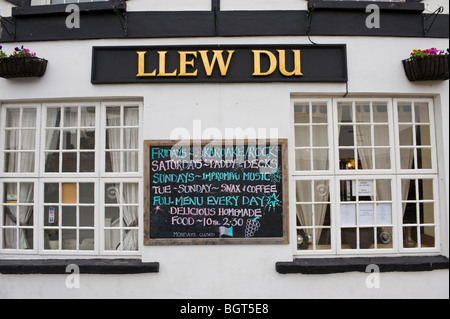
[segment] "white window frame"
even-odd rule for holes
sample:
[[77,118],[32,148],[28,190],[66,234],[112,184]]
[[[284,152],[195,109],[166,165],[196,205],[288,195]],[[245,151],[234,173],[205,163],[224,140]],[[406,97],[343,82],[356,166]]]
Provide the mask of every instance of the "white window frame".
[[[3,190],[3,183],[14,182],[34,182],[33,249],[28,250],[12,249],[3,249],[0,244],[0,255],[30,256],[71,256],[92,258],[98,256],[134,256],[141,256],[143,244],[143,160],[143,131],[142,127],[143,103],[139,101],[117,99],[104,102],[99,101],[85,102],[78,101],[39,103],[16,103],[0,104],[0,129],[4,133],[6,116],[6,108],[34,107],[37,111],[35,162],[35,173],[2,173],[0,181],[0,191]],[[95,186],[94,219],[94,231],[95,245],[93,251],[79,250],[58,250],[44,249],[44,218],[45,214],[44,191],[44,184],[53,182],[64,183],[88,183],[93,182]],[[75,107],[92,106],[96,107],[95,131],[95,167],[94,172],[84,173],[46,173],[44,165],[45,161],[45,146],[47,109],[53,107],[72,107]],[[137,183],[139,192],[137,206],[138,212],[138,250],[134,251],[116,251],[104,249],[104,196],[104,183]],[[106,128],[106,106],[136,106],[138,110],[139,124],[132,127],[139,128],[138,145],[138,167],[137,172],[123,172],[111,173],[105,172]],[[4,136],[0,140],[0,164],[3,171],[4,153]],[[59,130],[64,129],[62,122]],[[54,205],[63,206],[62,202]],[[2,230],[0,226],[0,236],[2,236]]]
[[[397,98],[375,97],[339,98],[330,96],[323,98],[310,98],[304,97],[291,99],[291,140],[290,145],[291,167],[290,171],[291,181],[291,198],[295,198],[291,203],[291,234],[293,254],[299,256],[378,256],[417,255],[438,254],[441,249],[441,230],[439,205],[440,197],[436,139],[434,107],[434,102],[432,98]],[[363,249],[345,249],[341,248],[340,180],[349,180],[350,179],[391,179],[392,222],[393,232],[392,236],[393,248]],[[368,102],[387,102],[388,111],[389,143],[391,162],[391,169],[381,169],[339,170],[339,150],[338,117],[337,102],[353,102],[353,111],[355,102]],[[331,250],[299,250],[297,246],[297,230],[301,228],[297,226],[296,205],[297,205],[296,180],[309,180],[313,181],[319,179],[328,179],[330,183],[331,229]],[[295,105],[300,103],[317,102],[327,101],[330,108],[328,116],[329,129],[330,171],[296,171],[295,114]],[[398,213],[402,204],[401,183],[401,178],[428,179],[433,179],[434,224],[418,223],[415,227],[430,226],[435,227],[435,247],[405,248],[403,242],[403,215]],[[429,107],[429,117],[431,148],[432,169],[400,169],[399,140],[399,128],[397,106],[399,102],[407,102],[416,103],[427,102]],[[375,147],[372,134],[372,149]],[[372,133],[374,122],[371,118]],[[355,118],[353,115],[353,122],[348,124],[355,124]],[[355,144],[354,149],[358,149]]]
[[[18,175],[22,178],[31,177],[39,177],[40,157],[39,153],[40,145],[40,135],[41,131],[40,126],[41,121],[40,116],[41,115],[40,108],[40,104],[19,103],[17,104],[1,104],[0,120],[0,127],[2,134],[0,138],[0,148],[1,152],[0,161],[0,174],[6,177],[17,177]],[[35,137],[35,162],[34,173],[6,172],[4,170],[4,155],[6,151],[5,148],[5,139],[3,135],[5,131],[6,127],[6,113],[7,109],[21,109],[21,115],[24,108],[32,108],[36,109],[36,127],[34,128],[36,132]],[[24,128],[20,127],[21,131]]]

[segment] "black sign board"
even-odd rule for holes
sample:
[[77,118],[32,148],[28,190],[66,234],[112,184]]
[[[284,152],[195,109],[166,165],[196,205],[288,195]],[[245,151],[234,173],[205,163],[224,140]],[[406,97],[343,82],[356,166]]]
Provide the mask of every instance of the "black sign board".
[[96,84],[135,83],[223,83],[246,82],[347,82],[347,64],[346,47],[343,43],[337,45],[211,45],[189,46],[157,46],[93,47],[91,83]]
[[247,141],[242,144],[230,141],[196,144],[191,141],[176,143],[172,141],[146,141],[145,183],[146,187],[145,196],[144,239],[145,245],[190,244],[271,244],[288,243],[288,197],[287,144],[286,140],[253,143]]

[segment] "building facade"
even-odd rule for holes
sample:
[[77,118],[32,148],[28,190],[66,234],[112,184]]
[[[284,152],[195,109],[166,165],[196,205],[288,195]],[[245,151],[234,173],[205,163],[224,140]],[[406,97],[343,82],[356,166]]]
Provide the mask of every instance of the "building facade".
[[[418,298],[448,298],[449,164],[448,1],[202,0],[189,1],[131,0],[92,1],[0,0],[2,66],[10,54],[31,54],[45,60],[46,66],[32,66],[45,73],[31,76],[19,72],[17,55],[0,80],[0,298],[51,298],[55,293],[64,298]],[[433,48],[446,64],[447,79],[409,80],[402,62],[414,51]]]

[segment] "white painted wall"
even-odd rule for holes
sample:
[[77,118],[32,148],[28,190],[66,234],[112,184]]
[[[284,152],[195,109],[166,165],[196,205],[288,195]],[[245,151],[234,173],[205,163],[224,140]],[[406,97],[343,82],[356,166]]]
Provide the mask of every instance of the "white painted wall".
[[[142,258],[144,262],[160,262],[160,273],[128,276],[81,275],[81,289],[66,289],[64,275],[43,276],[37,275],[16,276],[0,275],[0,298],[51,298],[56,295],[62,298],[92,297],[139,298],[370,298],[449,298],[448,270],[422,273],[381,273],[381,289],[368,289],[365,285],[366,273],[337,274],[324,276],[280,275],[275,270],[276,261],[291,261],[293,257],[292,245],[271,245],[266,246],[195,246],[143,247]],[[138,39],[26,43],[26,47],[49,61],[47,72],[41,79],[0,79],[0,102],[46,100],[56,99],[77,100],[81,98],[142,97],[144,104],[144,139],[167,139],[172,129],[178,127],[192,128],[193,120],[202,120],[202,126],[219,128],[278,127],[280,137],[289,138],[291,133],[290,120],[290,94],[305,94],[309,96],[328,94],[341,97],[346,93],[344,84],[283,84],[277,83],[255,84],[229,84],[91,85],[90,80],[92,46],[123,45],[248,44],[309,44],[306,37],[251,37],[246,38]],[[406,79],[400,60],[407,58],[412,49],[434,47],[445,48],[449,46],[448,39],[352,37],[312,37],[316,43],[347,43],[350,94],[427,96],[438,97],[436,108],[441,119],[449,118],[449,97],[448,82],[411,83]],[[439,151],[446,162],[440,164],[445,173],[441,177],[441,186],[445,185],[441,207],[443,254],[448,256],[449,122],[437,120]],[[4,51],[12,51],[17,44],[5,44]],[[295,221],[295,208],[291,207],[291,219]]]

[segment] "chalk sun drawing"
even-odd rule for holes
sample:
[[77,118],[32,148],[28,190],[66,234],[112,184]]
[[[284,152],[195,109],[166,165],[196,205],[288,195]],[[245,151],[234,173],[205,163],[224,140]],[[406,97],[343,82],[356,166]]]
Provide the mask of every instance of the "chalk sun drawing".
[[280,203],[283,202],[279,200],[277,195],[275,194],[277,193],[274,193],[270,196],[266,196],[267,202],[264,208],[265,209],[267,209],[268,207],[269,212],[272,208],[275,212],[276,206],[280,206]]

